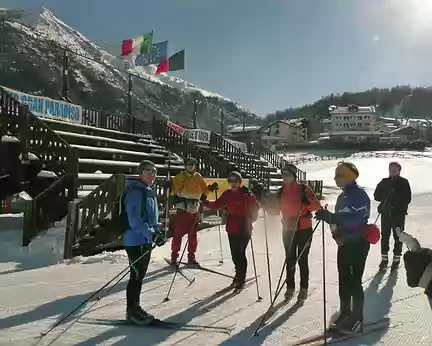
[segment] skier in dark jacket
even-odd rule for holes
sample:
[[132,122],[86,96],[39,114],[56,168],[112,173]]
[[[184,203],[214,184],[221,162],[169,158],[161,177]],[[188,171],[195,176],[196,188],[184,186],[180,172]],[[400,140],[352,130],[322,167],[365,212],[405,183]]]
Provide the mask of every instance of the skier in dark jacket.
[[124,245],[131,265],[130,272],[130,278],[126,289],[127,305],[126,319],[131,322],[137,324],[148,324],[155,320],[153,316],[149,314],[140,307],[140,298],[142,286],[142,282],[147,271],[150,260],[152,247],[153,242],[160,247],[165,244],[164,235],[160,232],[158,204],[153,186],[156,176],[157,171],[153,162],[146,160],[140,163],[139,168],[139,179],[127,179],[124,194],[124,205],[128,220],[129,226],[124,235]]
[[371,202],[366,192],[356,184],[356,180],[360,174],[353,164],[346,162],[340,162],[337,167],[335,173],[335,183],[344,191],[338,196],[334,214],[322,208],[316,212],[315,218],[330,224],[332,235],[338,244],[337,261],[339,283],[340,313],[339,317],[331,324],[330,328],[348,334],[361,332],[363,328],[364,291],[362,285],[362,279],[366,261],[371,244],[367,241],[364,233],[369,219]]
[[405,222],[405,217],[407,214],[408,206],[411,201],[411,189],[408,180],[400,176],[401,166],[398,162],[391,162],[389,165],[389,177],[382,179],[375,189],[374,195],[374,199],[379,202],[378,211],[381,215],[381,250],[382,260],[378,268],[382,271],[387,269],[389,261],[388,256],[390,234],[393,233],[394,242],[393,259],[391,270],[396,270],[399,266],[402,253],[402,244],[397,236],[396,229],[404,230]]

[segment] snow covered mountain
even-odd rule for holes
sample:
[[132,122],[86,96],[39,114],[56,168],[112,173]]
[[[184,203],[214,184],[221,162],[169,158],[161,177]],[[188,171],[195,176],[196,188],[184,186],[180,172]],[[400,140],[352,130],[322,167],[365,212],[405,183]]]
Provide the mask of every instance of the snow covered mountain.
[[127,106],[128,72],[140,77],[132,77],[132,113],[149,119],[154,114],[169,116],[172,121],[191,126],[193,110],[193,98],[198,99],[197,120],[199,127],[220,130],[220,108],[224,109],[226,125],[240,123],[245,115],[251,121],[256,117],[239,104],[222,96],[203,90],[188,82],[168,75],[152,76],[151,73],[155,66],[144,67],[131,67],[131,62],[125,61],[109,53],[92,42],[79,32],[62,21],[46,8],[34,10],[25,10],[23,16],[19,20],[6,22],[4,48],[1,58],[0,80],[2,85],[30,93],[57,98],[62,90],[62,72],[65,47],[69,48],[69,97],[72,102],[92,108],[118,113],[127,113]]

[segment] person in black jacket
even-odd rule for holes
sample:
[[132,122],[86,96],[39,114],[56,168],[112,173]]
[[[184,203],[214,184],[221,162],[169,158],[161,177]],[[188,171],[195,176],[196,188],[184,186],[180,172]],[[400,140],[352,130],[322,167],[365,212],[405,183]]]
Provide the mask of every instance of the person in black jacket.
[[375,189],[374,195],[374,199],[379,202],[378,211],[381,215],[381,248],[382,260],[379,266],[379,270],[383,271],[387,269],[389,260],[388,257],[390,232],[391,234],[393,230],[394,245],[393,256],[393,260],[391,268],[392,271],[398,269],[402,253],[402,245],[395,230],[397,229],[403,232],[409,203],[411,202],[411,189],[408,180],[400,176],[401,166],[398,162],[391,162],[389,165],[389,177],[382,179]]

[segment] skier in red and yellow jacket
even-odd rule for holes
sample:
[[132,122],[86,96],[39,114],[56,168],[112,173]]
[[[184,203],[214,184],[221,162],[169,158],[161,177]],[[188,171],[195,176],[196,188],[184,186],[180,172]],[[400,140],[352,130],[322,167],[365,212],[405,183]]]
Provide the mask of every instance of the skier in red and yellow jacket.
[[285,299],[290,300],[294,296],[295,288],[295,266],[298,255],[302,254],[298,261],[300,272],[300,289],[297,300],[302,301],[307,298],[309,282],[309,271],[308,258],[313,234],[312,223],[312,213],[322,208],[320,203],[314,192],[307,185],[297,182],[297,170],[296,166],[289,164],[282,168],[283,185],[277,192],[276,204],[273,209],[273,213],[282,214],[282,226],[283,239],[286,256],[286,264],[287,276],[286,280],[287,290],[285,294]]
[[200,214],[200,197],[217,188],[217,183],[207,186],[201,174],[195,171],[197,162],[194,158],[187,158],[185,161],[185,170],[176,175],[173,180],[173,186],[171,194],[173,196],[173,203],[177,210],[177,212],[174,224],[173,235],[171,246],[172,251],[171,256],[171,263],[176,265],[181,245],[183,236],[188,235],[188,265],[198,265],[195,256],[198,244],[197,232]]
[[216,201],[212,202],[205,201],[205,206],[212,210],[226,209],[228,213],[226,221],[226,229],[229,241],[232,259],[235,266],[235,276],[231,287],[237,289],[242,289],[245,283],[247,268],[246,250],[251,236],[253,225],[257,218],[260,205],[254,195],[250,192],[248,188],[242,185],[242,178],[240,173],[233,171],[228,176],[228,182],[230,186],[229,190],[224,191],[220,197]]

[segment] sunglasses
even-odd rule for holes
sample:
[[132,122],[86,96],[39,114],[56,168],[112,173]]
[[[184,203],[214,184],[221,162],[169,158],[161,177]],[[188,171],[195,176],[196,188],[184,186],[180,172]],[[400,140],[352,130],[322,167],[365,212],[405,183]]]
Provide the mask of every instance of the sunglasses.
[[149,169],[144,169],[140,172],[143,174],[146,173],[144,174],[149,174],[156,175],[157,174],[157,170],[154,168],[147,168]]

